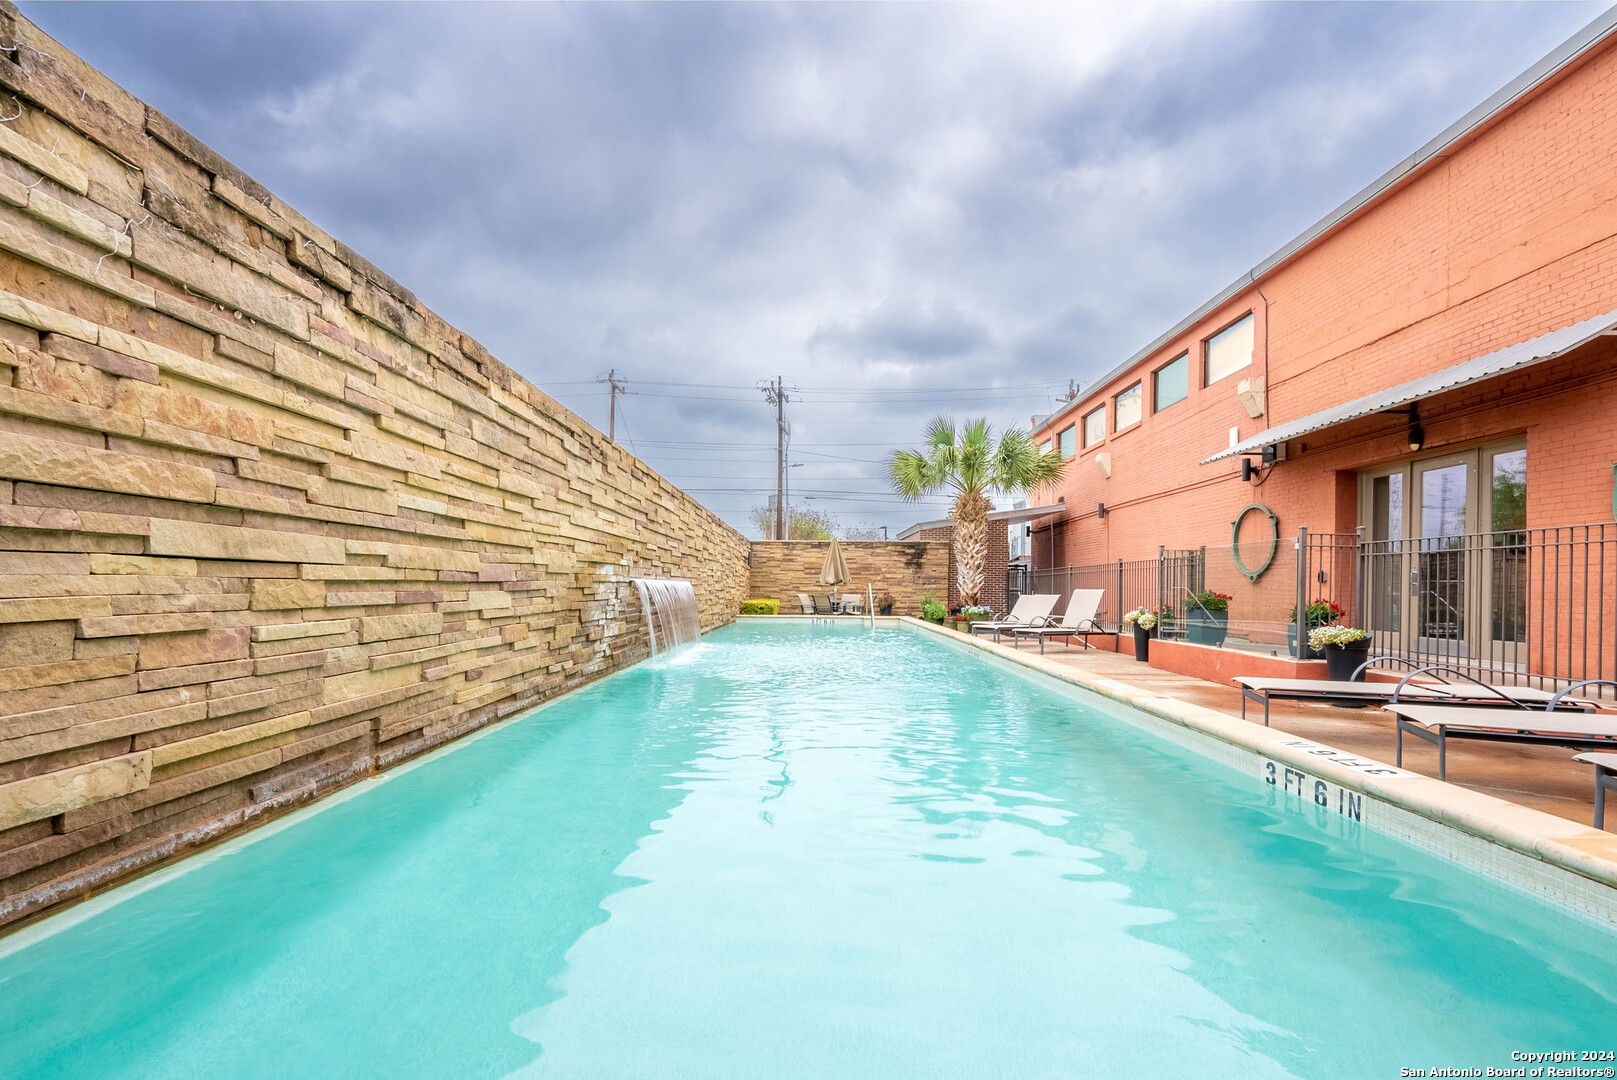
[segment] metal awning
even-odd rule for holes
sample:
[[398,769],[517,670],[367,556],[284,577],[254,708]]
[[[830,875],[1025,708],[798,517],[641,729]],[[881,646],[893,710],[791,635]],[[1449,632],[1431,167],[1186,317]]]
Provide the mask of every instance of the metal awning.
[[1340,404],[1266,430],[1200,462],[1204,465],[1234,456],[1257,452],[1267,445],[1281,443],[1352,420],[1406,406],[1423,399],[1556,358],[1599,337],[1617,333],[1617,311],[1612,311],[1467,361],[1405,383]]
[[988,521],[1012,523],[1022,522],[1062,512],[1066,509],[1063,498],[1055,503],[1037,506],[989,512]]
[[[1054,503],[1039,506],[992,511],[987,516],[987,521],[999,523],[1017,523],[1062,512],[1066,509],[1063,498]],[[945,518],[915,523],[908,527],[897,535],[896,539],[903,540],[917,532],[925,530],[953,526],[953,518]]]

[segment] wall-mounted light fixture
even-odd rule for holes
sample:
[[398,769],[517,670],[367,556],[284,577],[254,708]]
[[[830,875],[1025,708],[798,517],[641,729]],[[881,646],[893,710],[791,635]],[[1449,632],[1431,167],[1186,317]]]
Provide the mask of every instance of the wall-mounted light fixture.
[[1108,512],[1104,502],[1098,504],[1097,512],[1097,516],[1102,519],[1106,517]]
[[1110,478],[1112,474],[1112,456],[1110,452],[1101,452],[1096,455],[1094,460],[1097,467],[1103,477]]
[[1425,433],[1419,417],[1417,405],[1412,404],[1405,408],[1383,410],[1384,414],[1406,415],[1408,424],[1407,431],[1407,444],[1410,451],[1418,451],[1423,448],[1425,440]]
[[1260,471],[1249,458],[1242,457],[1241,462],[1241,480],[1244,482],[1249,482],[1258,476]]

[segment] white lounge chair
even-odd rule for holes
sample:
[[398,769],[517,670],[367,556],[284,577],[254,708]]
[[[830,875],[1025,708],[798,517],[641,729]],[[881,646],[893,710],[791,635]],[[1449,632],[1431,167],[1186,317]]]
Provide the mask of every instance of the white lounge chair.
[[809,595],[799,592],[797,595],[800,602],[802,614],[817,614],[813,600]]
[[992,631],[994,639],[998,643],[1002,631],[1020,627],[1036,627],[1044,625],[1059,598],[1057,594],[1028,594],[1019,597],[1009,612],[1002,619],[974,621],[970,625],[970,631],[973,635],[980,631]]
[[863,597],[856,593],[843,594],[841,602],[841,610],[843,614],[861,614],[863,610]]
[[1270,724],[1270,702],[1275,699],[1306,700],[1344,700],[1366,705],[1391,702],[1396,689],[1398,699],[1427,704],[1449,704],[1478,707],[1545,706],[1553,696],[1551,692],[1528,687],[1494,686],[1477,683],[1397,683],[1389,681],[1341,681],[1241,676],[1231,680],[1242,688],[1242,719],[1246,717],[1247,701],[1263,704],[1265,727]]
[[1085,648],[1094,648],[1087,640],[1088,634],[1105,632],[1095,617],[1104,596],[1104,590],[1077,590],[1070,597],[1064,614],[1057,619],[1037,627],[1011,627],[1014,642],[1019,649],[1019,640],[1024,636],[1037,637],[1043,655],[1046,638],[1063,636],[1065,645],[1069,645],[1072,636],[1082,636]]
[[1594,815],[1593,822],[1595,828],[1604,829],[1605,794],[1607,790],[1617,791],[1617,753],[1583,753],[1575,756],[1573,760],[1582,763],[1593,765],[1595,769]]
[[1383,706],[1397,717],[1397,765],[1402,765],[1403,734],[1407,733],[1431,743],[1439,749],[1439,779],[1446,779],[1446,744],[1449,739],[1471,739],[1574,747],[1587,750],[1606,749],[1617,751],[1617,716],[1523,708],[1519,709],[1463,707],[1425,703],[1406,703],[1401,701]]

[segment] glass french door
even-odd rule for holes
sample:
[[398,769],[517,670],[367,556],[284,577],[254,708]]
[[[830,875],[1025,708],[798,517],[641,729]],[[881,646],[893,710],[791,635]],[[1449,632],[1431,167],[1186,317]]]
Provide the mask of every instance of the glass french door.
[[1464,656],[1468,654],[1468,584],[1474,569],[1467,539],[1469,510],[1473,503],[1476,468],[1474,453],[1414,463],[1413,483],[1418,499],[1418,510],[1412,521],[1414,545],[1411,580],[1412,620],[1418,638],[1417,647],[1426,654]]
[[1527,567],[1526,548],[1526,448],[1518,441],[1361,472],[1360,516],[1364,539],[1365,628],[1373,633],[1376,652],[1430,657],[1434,664],[1448,658],[1517,663],[1525,644]]

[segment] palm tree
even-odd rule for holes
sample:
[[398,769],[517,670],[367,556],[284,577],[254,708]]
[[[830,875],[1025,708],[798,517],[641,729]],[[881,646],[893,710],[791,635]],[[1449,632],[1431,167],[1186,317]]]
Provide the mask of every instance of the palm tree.
[[896,492],[908,501],[943,490],[955,492],[953,541],[958,589],[963,605],[976,605],[982,589],[986,551],[987,516],[992,508],[987,492],[1010,494],[1033,490],[1057,480],[1065,463],[1058,451],[1040,452],[1027,432],[1012,427],[996,443],[986,418],[971,420],[958,429],[952,419],[939,416],[928,425],[925,450],[895,451],[889,459],[889,476]]

